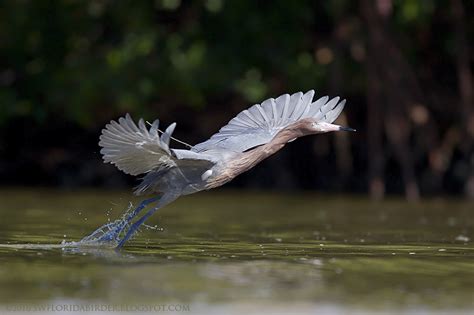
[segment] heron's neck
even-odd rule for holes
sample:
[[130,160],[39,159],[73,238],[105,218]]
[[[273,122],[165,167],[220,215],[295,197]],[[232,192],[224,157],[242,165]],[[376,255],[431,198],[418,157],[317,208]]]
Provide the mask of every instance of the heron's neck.
[[280,150],[289,142],[295,139],[303,136],[308,134],[296,126],[290,126],[282,130],[268,143],[253,149],[247,152],[243,153],[247,162],[247,167],[245,171],[253,167],[260,162],[265,159],[274,154]]

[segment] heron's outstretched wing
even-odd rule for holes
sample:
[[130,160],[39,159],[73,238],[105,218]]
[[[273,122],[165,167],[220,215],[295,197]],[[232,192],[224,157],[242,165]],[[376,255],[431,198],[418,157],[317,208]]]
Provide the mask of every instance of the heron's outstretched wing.
[[311,117],[326,122],[331,123],[337,118],[344,108],[345,100],[340,101],[339,97],[330,99],[326,96],[319,98],[313,102],[314,90],[311,90],[306,93],[299,92],[292,95],[285,94],[275,99],[271,98],[266,100],[260,104],[254,105],[248,109],[243,111],[230,121],[208,140],[194,146],[191,150],[197,152],[203,152],[214,148],[225,149],[239,152],[243,152],[249,149],[269,142],[279,131],[298,120]]
[[148,130],[142,118],[137,126],[128,113],[124,118],[119,118],[118,122],[112,121],[103,129],[99,144],[102,148],[100,152],[102,153],[104,161],[114,164],[119,169],[128,174],[135,175],[146,173],[154,169],[162,167],[171,167],[174,165],[169,148],[169,139],[176,125],[175,122],[167,128],[164,134],[160,137],[158,133],[158,128],[159,122],[157,119]]
[[125,117],[119,118],[118,122],[112,121],[103,129],[99,144],[102,148],[100,152],[102,153],[104,161],[116,165],[119,169],[128,174],[137,175],[165,169],[175,167],[180,163],[176,163],[182,159],[201,160],[206,160],[207,165],[214,164],[208,160],[205,155],[197,153],[191,155],[183,153],[178,153],[187,150],[173,150],[169,148],[169,142],[176,125],[175,123],[170,125],[161,136],[158,134],[159,121],[156,119],[148,130],[143,119],[139,120],[138,127],[128,113]]

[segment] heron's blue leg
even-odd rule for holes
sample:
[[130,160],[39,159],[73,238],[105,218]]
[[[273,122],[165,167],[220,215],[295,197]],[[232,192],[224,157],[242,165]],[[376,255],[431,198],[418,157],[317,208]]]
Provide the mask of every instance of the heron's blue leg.
[[138,220],[133,223],[130,227],[125,235],[117,246],[117,249],[120,249],[130,238],[143,223],[154,213],[159,209],[164,206],[173,201],[179,196],[177,195],[164,195],[155,207],[151,209],[144,215]]
[[145,207],[154,202],[159,201],[162,195],[147,199],[141,202],[133,211],[122,218],[110,223],[105,224],[97,229],[92,233],[81,240],[81,243],[100,243],[104,242],[117,241],[119,237],[123,230],[127,227],[134,217],[140,213]]
[[145,222],[147,218],[153,214],[159,208],[154,208],[150,210],[138,220],[132,224],[132,225],[123,238],[117,246],[118,249],[122,247],[128,240],[136,231],[139,227],[139,226]]
[[127,216],[127,221],[129,222],[138,214],[148,205],[156,201],[160,200],[161,196],[161,195],[155,197],[147,199],[141,202],[139,206],[138,207],[134,209],[134,211]]
[[137,215],[148,205],[161,199],[161,195],[155,197],[147,199],[141,202],[140,205],[135,208],[134,211],[127,215],[126,218],[123,218],[123,223],[118,226],[114,234],[115,234],[115,238],[118,238],[122,232],[135,217]]

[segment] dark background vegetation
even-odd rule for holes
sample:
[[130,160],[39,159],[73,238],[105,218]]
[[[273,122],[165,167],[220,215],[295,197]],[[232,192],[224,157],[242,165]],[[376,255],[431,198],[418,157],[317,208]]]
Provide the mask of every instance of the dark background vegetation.
[[127,187],[136,181],[102,162],[97,143],[101,128],[110,120],[127,113],[150,120],[158,117],[165,125],[177,121],[176,137],[192,144],[203,141],[236,114],[254,103],[289,92],[316,90],[317,95],[341,96],[349,100],[339,123],[357,128],[357,133],[341,133],[301,139],[290,144],[281,152],[231,184],[235,187],[308,190],[368,193],[376,199],[388,193],[404,194],[408,199],[449,194],[474,197],[474,112],[472,75],[474,26],[474,1],[369,0],[361,1],[256,1],[218,0],[196,1],[162,0],[153,1],[69,0],[47,1],[20,0],[0,2],[0,184],[4,186],[19,185],[66,187]]

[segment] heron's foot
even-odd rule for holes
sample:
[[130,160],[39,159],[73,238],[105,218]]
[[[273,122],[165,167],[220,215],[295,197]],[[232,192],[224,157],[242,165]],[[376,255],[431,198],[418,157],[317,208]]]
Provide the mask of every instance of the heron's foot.
[[78,243],[84,245],[92,245],[107,244],[116,245],[124,236],[130,227],[130,221],[133,219],[132,206],[131,204],[127,211],[123,214],[121,218],[116,220],[112,222],[107,223],[101,226],[89,235],[84,238]]
[[122,235],[122,239],[121,239],[116,247],[118,249],[122,248],[125,243],[134,236],[138,232],[140,227],[143,223],[145,221],[146,217],[138,220],[129,226],[126,231],[124,229],[124,233]]
[[125,218],[122,218],[103,225],[97,229],[89,235],[83,238],[79,243],[85,245],[91,245],[109,243],[113,245],[117,244],[123,236],[124,232],[128,229],[130,224]]
[[[148,205],[159,200],[162,204],[161,196],[157,196],[143,201],[137,208],[133,209],[133,205],[131,204],[127,211],[123,214],[121,218],[112,222],[107,223],[103,225],[77,243],[79,245],[106,245],[115,246],[119,248],[123,246],[125,242],[134,236],[138,230],[140,226],[152,213],[158,209],[158,206],[149,211],[142,217],[134,222],[134,218]],[[175,196],[172,200],[176,199]]]

